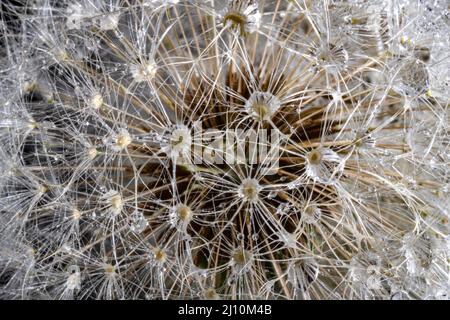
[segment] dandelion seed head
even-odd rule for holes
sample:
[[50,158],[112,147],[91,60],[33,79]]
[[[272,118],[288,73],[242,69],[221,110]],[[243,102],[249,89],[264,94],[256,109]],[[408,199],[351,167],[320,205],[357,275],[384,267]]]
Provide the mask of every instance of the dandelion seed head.
[[0,224],[0,299],[448,299],[449,263],[449,89],[449,35],[448,3],[444,0],[420,1],[280,1],[235,0],[57,1],[19,1],[23,6],[2,5],[0,95]]

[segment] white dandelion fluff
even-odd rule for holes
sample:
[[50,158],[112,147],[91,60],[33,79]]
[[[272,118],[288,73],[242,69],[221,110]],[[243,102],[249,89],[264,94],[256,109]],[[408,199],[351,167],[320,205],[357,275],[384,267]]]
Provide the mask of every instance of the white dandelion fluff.
[[450,185],[449,89],[450,9],[446,0],[309,1],[253,0],[213,1],[188,0],[86,1],[15,0],[0,3],[0,298],[10,299],[448,299],[450,272],[449,230]]

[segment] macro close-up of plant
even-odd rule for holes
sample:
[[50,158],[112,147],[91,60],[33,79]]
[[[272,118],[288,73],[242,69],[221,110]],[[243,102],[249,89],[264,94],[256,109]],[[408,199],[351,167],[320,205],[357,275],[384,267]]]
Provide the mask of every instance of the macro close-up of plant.
[[74,0],[19,0],[0,1],[0,299],[169,299],[347,300],[352,299],[448,299],[450,286],[450,3],[446,0]]

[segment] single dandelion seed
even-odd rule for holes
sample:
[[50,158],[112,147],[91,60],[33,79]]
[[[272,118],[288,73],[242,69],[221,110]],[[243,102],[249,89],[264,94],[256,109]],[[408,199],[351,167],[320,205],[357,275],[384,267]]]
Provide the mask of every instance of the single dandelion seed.
[[110,277],[115,275],[116,273],[116,269],[114,265],[110,264],[107,263],[103,265],[103,269],[106,275]]
[[345,163],[345,159],[341,158],[337,153],[332,150],[328,148],[318,148],[312,150],[307,154],[306,158],[307,162],[306,169],[306,174],[314,180],[324,184],[331,184],[335,182],[339,179],[342,174],[344,167]]
[[220,298],[218,294],[214,288],[209,288],[205,290],[204,294],[206,299],[211,300],[219,300]]
[[192,212],[190,208],[188,206],[184,205],[179,205],[176,210],[179,217],[182,221],[187,222],[192,218]]
[[122,212],[124,205],[124,201],[121,194],[115,190],[111,190],[106,193],[102,197],[106,206],[107,206],[107,211],[114,217],[118,215]]
[[280,241],[284,244],[285,247],[290,248],[296,248],[297,246],[297,242],[296,235],[285,230],[280,230],[279,237]]
[[120,18],[121,14],[120,12],[116,12],[114,13],[110,13],[100,14],[102,15],[98,18],[99,20],[99,26],[100,30],[106,31],[110,30],[114,30],[118,28]]
[[80,220],[82,216],[82,212],[79,209],[75,208],[72,211],[72,216],[73,220],[78,221]]
[[233,267],[237,273],[247,272],[250,266],[253,258],[253,254],[249,251],[241,247],[240,247],[233,251],[231,263],[232,262]]
[[349,58],[347,50],[341,45],[330,43],[324,42],[320,42],[320,44],[312,49],[311,54],[315,58],[317,65],[321,67],[331,74],[335,74],[346,68]]
[[306,223],[310,224],[314,224],[318,222],[320,220],[321,216],[321,209],[315,205],[313,204],[308,204],[304,209],[302,212],[302,218]]
[[163,148],[162,148],[164,152],[172,157],[185,157],[189,155],[191,151],[192,139],[191,132],[187,126],[181,125],[177,125],[169,132],[168,137],[168,143],[163,144]]
[[89,159],[93,159],[97,157],[98,153],[98,150],[96,148],[92,147],[87,150],[87,155]]
[[120,210],[122,208],[123,204],[122,199],[120,195],[116,195],[111,198],[111,206],[116,210]]
[[152,60],[142,64],[132,65],[130,70],[133,78],[136,82],[140,82],[149,81],[155,78],[158,68],[156,62]]
[[401,67],[399,74],[399,78],[398,82],[397,87],[400,91],[405,93],[406,95],[413,96],[424,94],[429,90],[429,74],[428,69],[425,63],[418,59],[414,59],[405,62]]
[[255,179],[250,179],[250,178],[242,181],[241,185],[239,186],[238,193],[239,197],[243,198],[246,201],[251,203],[255,203],[258,201],[259,197],[260,187],[258,181]]
[[95,94],[90,97],[89,102],[89,106],[93,108],[95,110],[99,110],[103,105],[104,101],[102,95],[98,93]]
[[255,31],[259,28],[261,21],[261,15],[259,11],[258,5],[252,0],[232,0],[229,4],[223,16],[223,25],[239,31],[241,36],[245,36]]
[[114,140],[112,147],[112,150],[117,152],[121,151],[126,148],[131,144],[132,140],[131,136],[126,129],[121,129],[118,134],[115,135]]
[[280,100],[275,96],[268,92],[254,92],[246,102],[245,104],[245,108],[248,113],[253,116],[256,120],[261,121],[265,121],[270,120],[273,115],[277,112],[281,105]]
[[48,192],[49,190],[48,186],[44,185],[39,185],[39,187],[37,189],[37,193],[40,195],[42,195]]
[[28,128],[31,130],[33,130],[37,128],[38,126],[36,121],[32,119],[28,121]]
[[55,57],[56,61],[61,62],[65,62],[70,60],[70,56],[68,52],[65,49],[61,48],[57,48],[53,49],[53,56]]
[[172,226],[177,228],[179,230],[185,232],[188,225],[192,219],[193,215],[193,213],[190,207],[184,204],[178,204],[178,205],[171,209],[171,211],[169,215],[170,222]]
[[161,265],[165,263],[167,258],[167,254],[164,250],[159,248],[155,248],[153,251],[154,258],[157,264]]

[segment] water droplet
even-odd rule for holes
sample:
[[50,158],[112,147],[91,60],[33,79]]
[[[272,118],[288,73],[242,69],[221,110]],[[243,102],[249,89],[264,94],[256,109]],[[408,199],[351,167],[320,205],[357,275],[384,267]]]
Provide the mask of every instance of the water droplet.
[[145,230],[148,224],[148,223],[145,217],[141,211],[136,210],[131,214],[129,219],[130,223],[130,230],[136,233],[140,233]]

